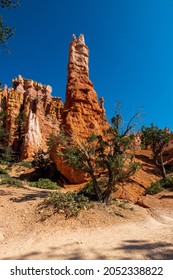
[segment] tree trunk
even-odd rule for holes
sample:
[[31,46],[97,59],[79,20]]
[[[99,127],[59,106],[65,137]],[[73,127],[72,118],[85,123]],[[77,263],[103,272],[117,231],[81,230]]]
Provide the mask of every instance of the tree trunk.
[[103,195],[103,202],[107,204],[106,205],[110,204],[110,203],[112,199],[111,195],[112,197],[112,187],[108,186]]
[[103,200],[106,204],[107,206],[110,203],[112,198],[111,198],[113,190],[114,184],[114,175],[109,165],[107,164],[108,171],[109,177],[108,186],[104,193],[103,194]]
[[[156,156],[155,154],[154,159],[154,161],[157,167],[158,166],[160,169],[163,180],[164,179],[167,177],[166,171],[164,165],[163,156],[161,152],[160,154]],[[160,162],[158,162],[159,157],[160,155]]]
[[96,177],[93,172],[94,171],[90,170],[90,175],[92,179],[94,189],[97,200],[100,202],[102,201],[102,197],[101,190],[98,184]]
[[88,160],[87,159],[89,169],[88,172],[90,175],[92,180],[95,193],[97,199],[100,203],[102,200],[102,195],[101,190],[99,186],[95,175],[94,176],[94,171],[89,157]]
[[165,179],[167,176],[166,171],[164,165],[163,156],[161,152],[160,156],[161,162],[161,171],[163,179]]

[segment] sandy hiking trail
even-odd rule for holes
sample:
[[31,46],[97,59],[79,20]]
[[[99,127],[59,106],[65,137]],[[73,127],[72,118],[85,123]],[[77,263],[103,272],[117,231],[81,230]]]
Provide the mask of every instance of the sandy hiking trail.
[[103,206],[81,212],[78,218],[73,218],[66,220],[60,215],[55,215],[41,222],[42,213],[36,211],[37,206],[44,198],[46,191],[42,191],[31,188],[20,188],[0,186],[0,259],[17,259],[24,260],[28,259],[32,260],[37,259],[122,259],[173,259],[173,199],[163,199],[159,207],[155,208],[143,208],[137,205],[128,204],[128,207],[112,209]]

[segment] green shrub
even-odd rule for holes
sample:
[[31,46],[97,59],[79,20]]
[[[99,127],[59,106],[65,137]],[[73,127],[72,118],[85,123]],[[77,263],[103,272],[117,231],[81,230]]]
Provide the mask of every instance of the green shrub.
[[30,161],[22,161],[18,163],[18,165],[23,167],[30,168],[32,167],[32,165]]
[[15,153],[12,148],[13,147],[7,146],[8,147],[4,146],[2,147],[0,147],[0,161],[3,165],[4,163],[7,164],[11,164],[15,162]]
[[91,203],[87,197],[76,192],[69,192],[65,193],[57,192],[51,192],[48,197],[44,200],[43,204],[47,207],[48,206],[53,206],[54,210],[54,213],[58,212],[59,213],[63,213],[67,219],[68,218],[73,216],[77,216],[80,210],[83,209],[89,209],[87,208],[91,207]]
[[155,182],[151,184],[151,186],[146,189],[146,194],[150,194],[151,195],[156,194],[162,191],[163,189],[168,188],[172,188],[173,186],[173,178],[169,176],[166,177],[166,178],[159,180],[158,180]]
[[30,185],[33,186],[38,187],[36,188],[47,189],[59,189],[60,187],[55,183],[48,179],[46,179],[40,178],[39,180],[35,182],[31,182]]
[[34,156],[34,158],[32,162],[31,163],[32,167],[39,169],[43,171],[45,170],[47,166],[51,163],[51,161],[49,157],[49,154],[48,153],[43,151],[44,150],[39,150]]
[[173,177],[169,176],[168,176],[165,178],[160,180],[161,184],[163,187],[164,188],[172,188],[173,186]]
[[10,171],[12,171],[12,166],[11,165],[9,166],[8,164],[7,168],[6,166],[4,170],[8,172],[7,173]]
[[96,197],[93,185],[93,184],[92,180],[91,182],[88,182],[79,192],[80,195],[85,195],[83,196],[90,198],[88,199],[94,200]]
[[161,185],[160,181],[157,181],[153,183],[152,182],[151,186],[146,189],[146,194],[150,194],[151,195],[156,194],[162,191],[163,189],[162,185]]
[[0,169],[0,175],[5,174],[7,174],[7,171],[5,169],[1,168]]
[[18,179],[10,177],[8,174],[4,174],[1,178],[2,178],[0,182],[1,185],[6,184],[12,186],[22,187],[23,185],[22,181],[21,181]]

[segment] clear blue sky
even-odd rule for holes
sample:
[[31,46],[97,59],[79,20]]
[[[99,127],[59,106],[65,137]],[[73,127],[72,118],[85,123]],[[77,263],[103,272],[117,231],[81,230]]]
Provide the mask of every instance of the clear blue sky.
[[142,124],[148,125],[152,122],[162,128],[169,127],[173,130],[173,0],[89,0],[85,1],[77,0],[53,0],[49,1],[35,0],[21,0],[20,8],[3,11],[2,14],[10,25],[16,27],[15,36],[8,42],[11,50],[11,56],[0,50],[0,80],[11,86],[11,80],[19,74],[26,78],[30,78],[45,84],[50,84],[53,88],[53,95],[62,97],[64,102],[67,72],[68,48],[73,32],[77,35],[84,33],[86,42],[90,50],[89,66],[90,72],[90,78],[94,83],[98,96],[104,96],[107,115],[109,119],[113,116],[116,100],[122,103],[125,120],[138,111],[142,112]]

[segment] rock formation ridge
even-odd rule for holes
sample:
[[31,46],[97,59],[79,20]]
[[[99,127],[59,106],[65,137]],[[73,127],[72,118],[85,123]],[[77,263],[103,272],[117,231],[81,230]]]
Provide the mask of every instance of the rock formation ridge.
[[9,90],[5,85],[4,89],[0,91],[0,110],[6,112],[6,117],[4,125],[5,129],[8,133],[7,142],[6,144],[11,146],[18,153],[20,160],[31,157],[40,149],[45,150],[47,149],[47,141],[51,133],[56,135],[59,133],[59,129],[61,121],[61,113],[63,108],[63,104],[60,98],[56,98],[51,95],[52,90],[51,86],[47,85],[43,85],[32,80],[26,79],[19,75],[18,78],[12,79],[13,85]]
[[[65,104],[62,103],[61,99],[51,96],[52,90],[51,86],[42,84],[29,79],[25,79],[20,75],[16,78],[12,80],[13,86],[8,89],[6,85],[0,92],[0,110],[6,110],[6,115],[5,128],[8,134],[7,144],[12,146],[18,152],[20,160],[31,157],[40,149],[47,150],[46,144],[51,134],[58,135],[61,129],[69,132],[73,134],[75,138],[82,139],[87,136],[92,134],[92,132],[99,133],[109,126],[105,116],[104,101],[103,96],[99,101],[93,84],[89,78],[89,70],[88,66],[89,54],[89,50],[85,43],[83,33],[77,39],[74,34],[69,50],[69,55]],[[52,159],[55,163],[58,170],[72,182],[77,183],[84,181],[84,175],[81,171],[73,169],[65,164],[62,158],[57,157],[55,148],[55,152],[51,154]]]

